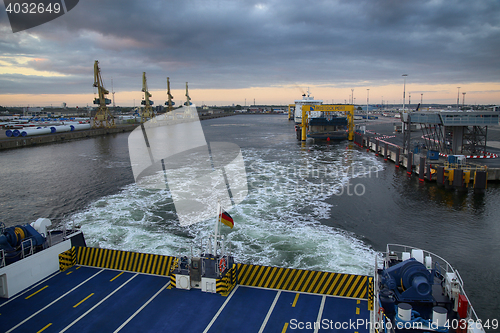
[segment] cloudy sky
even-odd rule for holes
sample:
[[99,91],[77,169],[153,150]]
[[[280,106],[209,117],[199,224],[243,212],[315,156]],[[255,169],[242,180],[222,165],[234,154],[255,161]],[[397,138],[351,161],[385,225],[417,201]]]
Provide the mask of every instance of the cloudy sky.
[[500,0],[265,0],[81,0],[73,10],[54,20],[29,30],[13,33],[4,6],[0,3],[0,105],[59,105],[64,102],[71,106],[91,104],[93,97],[93,62],[99,60],[106,88],[110,90],[112,78],[117,105],[140,104],[143,72],[147,73],[148,85],[156,105],[165,102],[166,76],[170,77],[174,100],[180,102],[184,95],[185,82],[189,82],[190,94],[194,103],[214,105],[245,104],[290,104],[309,88],[313,96],[328,103],[343,103],[349,99],[353,88],[356,104],[365,104],[369,93],[370,104],[402,103],[403,87],[403,74],[407,74],[406,87],[413,102],[456,104],[460,86],[460,104],[465,91],[465,104],[500,104]]

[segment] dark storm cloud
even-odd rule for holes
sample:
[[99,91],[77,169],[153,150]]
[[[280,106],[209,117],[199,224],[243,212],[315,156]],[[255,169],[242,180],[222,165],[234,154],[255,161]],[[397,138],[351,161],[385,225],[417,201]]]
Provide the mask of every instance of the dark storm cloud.
[[[56,94],[61,92],[66,93],[78,92],[79,93],[92,93],[92,86],[88,87],[88,78],[77,78],[73,77],[70,79],[58,77],[47,77],[31,75],[5,74],[0,76],[0,92],[5,93],[18,93],[22,94],[26,93],[39,94]],[[82,92],[82,86],[86,90]],[[26,86],[29,88],[27,92]]]
[[[409,0],[323,1],[284,0],[266,1],[181,0],[177,1],[85,0],[69,13],[45,25],[17,34],[8,33],[6,20],[1,21],[0,49],[4,56],[23,55],[34,59],[23,65],[36,69],[60,73],[68,76],[50,79],[54,84],[53,92],[74,93],[87,91],[93,80],[92,70],[93,60],[99,59],[107,83],[113,77],[116,90],[140,90],[142,72],[147,71],[150,89],[164,89],[166,75],[179,84],[189,80],[191,88],[238,88],[300,83],[325,84],[351,87],[360,82],[376,84],[399,82],[402,73],[409,73],[413,83],[497,82],[500,72],[499,54],[500,48],[500,1]],[[33,78],[17,78],[12,87],[20,87],[28,94],[52,89],[31,83]],[[13,93],[8,83],[12,78],[2,74],[1,91]],[[85,75],[90,83],[81,85]]]

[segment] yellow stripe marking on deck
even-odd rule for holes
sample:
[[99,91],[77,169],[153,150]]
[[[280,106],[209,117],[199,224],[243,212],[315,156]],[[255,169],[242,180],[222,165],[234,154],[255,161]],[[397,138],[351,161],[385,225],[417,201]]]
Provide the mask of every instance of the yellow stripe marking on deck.
[[52,323],[51,323],[47,324],[47,325],[37,332],[37,333],[41,333],[42,332],[46,329],[52,325]]
[[122,272],[120,273],[110,280],[110,282],[114,281],[114,280],[124,273],[125,272]]
[[75,308],[85,301],[89,298],[95,294],[93,293],[92,293],[85,298],[75,305],[72,307]]
[[298,293],[297,293],[292,304],[292,307],[295,307],[298,300],[300,294]]
[[32,294],[24,298],[27,299],[28,299],[35,295],[41,291],[48,287],[48,285],[45,286]]
[[288,323],[285,323],[285,324],[282,330],[282,333],[285,333],[286,332],[288,327]]

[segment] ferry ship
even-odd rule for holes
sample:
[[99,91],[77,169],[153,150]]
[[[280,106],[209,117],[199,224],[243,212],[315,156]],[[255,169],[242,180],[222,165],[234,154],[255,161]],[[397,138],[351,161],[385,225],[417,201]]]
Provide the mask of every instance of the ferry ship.
[[228,252],[224,237],[218,234],[217,227],[198,254],[178,257],[87,247],[81,230],[49,231],[50,219],[39,219],[31,225],[2,228],[0,237],[0,332],[64,332],[68,331],[85,332],[287,332],[295,331],[330,332],[342,330],[350,332],[458,332],[476,333],[484,332],[485,323],[480,323],[464,290],[461,276],[449,263],[435,254],[407,246],[389,244],[382,258],[375,259],[373,275],[360,275],[265,266],[240,263]]
[[[307,137],[316,140],[345,140],[348,136],[348,121],[346,116],[340,113],[336,113],[317,111],[310,111],[307,121]],[[311,96],[308,90],[307,95],[303,94],[301,100],[294,100],[295,108],[294,115],[296,136],[298,140],[302,140],[302,107],[309,105],[311,106],[324,104],[322,100],[316,100]]]
[[[323,104],[323,100],[317,100],[313,98],[315,97],[310,96],[310,92],[308,89],[307,94],[308,95],[304,94],[302,95],[302,99],[294,101],[295,105],[294,118],[295,124],[301,124],[302,122],[302,106],[307,105],[321,105]],[[313,116],[319,116],[319,112],[317,112],[311,116],[315,117]]]

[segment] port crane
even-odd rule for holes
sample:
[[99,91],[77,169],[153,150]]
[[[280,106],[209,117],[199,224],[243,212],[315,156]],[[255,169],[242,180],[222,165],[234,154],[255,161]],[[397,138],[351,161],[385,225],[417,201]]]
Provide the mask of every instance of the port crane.
[[93,86],[97,88],[98,98],[94,98],[93,104],[99,105],[96,113],[94,117],[93,128],[110,128],[115,127],[114,118],[110,113],[107,105],[111,104],[111,100],[106,98],[105,95],[109,94],[109,91],[104,88],[103,81],[101,75],[99,66],[97,60],[95,60],[94,67],[94,82]]
[[113,79],[111,79],[112,90],[113,104],[113,111],[117,110],[116,109],[115,100],[115,94],[113,86]]
[[186,92],[185,97],[186,95],[186,102],[183,104],[186,106],[184,114],[184,118],[194,118],[194,116],[193,112],[194,112],[196,112],[196,109],[193,111],[193,108],[191,107],[192,103],[191,102],[190,103],[191,99],[188,92],[188,82],[186,82]]
[[168,101],[164,104],[168,106],[168,111],[166,112],[171,112],[173,108],[173,104],[174,106],[175,104],[176,103],[171,100],[174,98],[171,94],[170,90],[170,86],[169,77],[167,77],[167,93]]
[[148,118],[153,118],[153,111],[151,105],[153,105],[153,100],[152,102],[149,98],[153,96],[149,93],[147,85],[146,73],[144,71],[143,73],[143,77],[142,81],[143,83],[142,88],[142,92],[144,92],[144,98],[141,102],[141,104],[145,106],[144,107],[141,113],[141,123],[147,122]]

